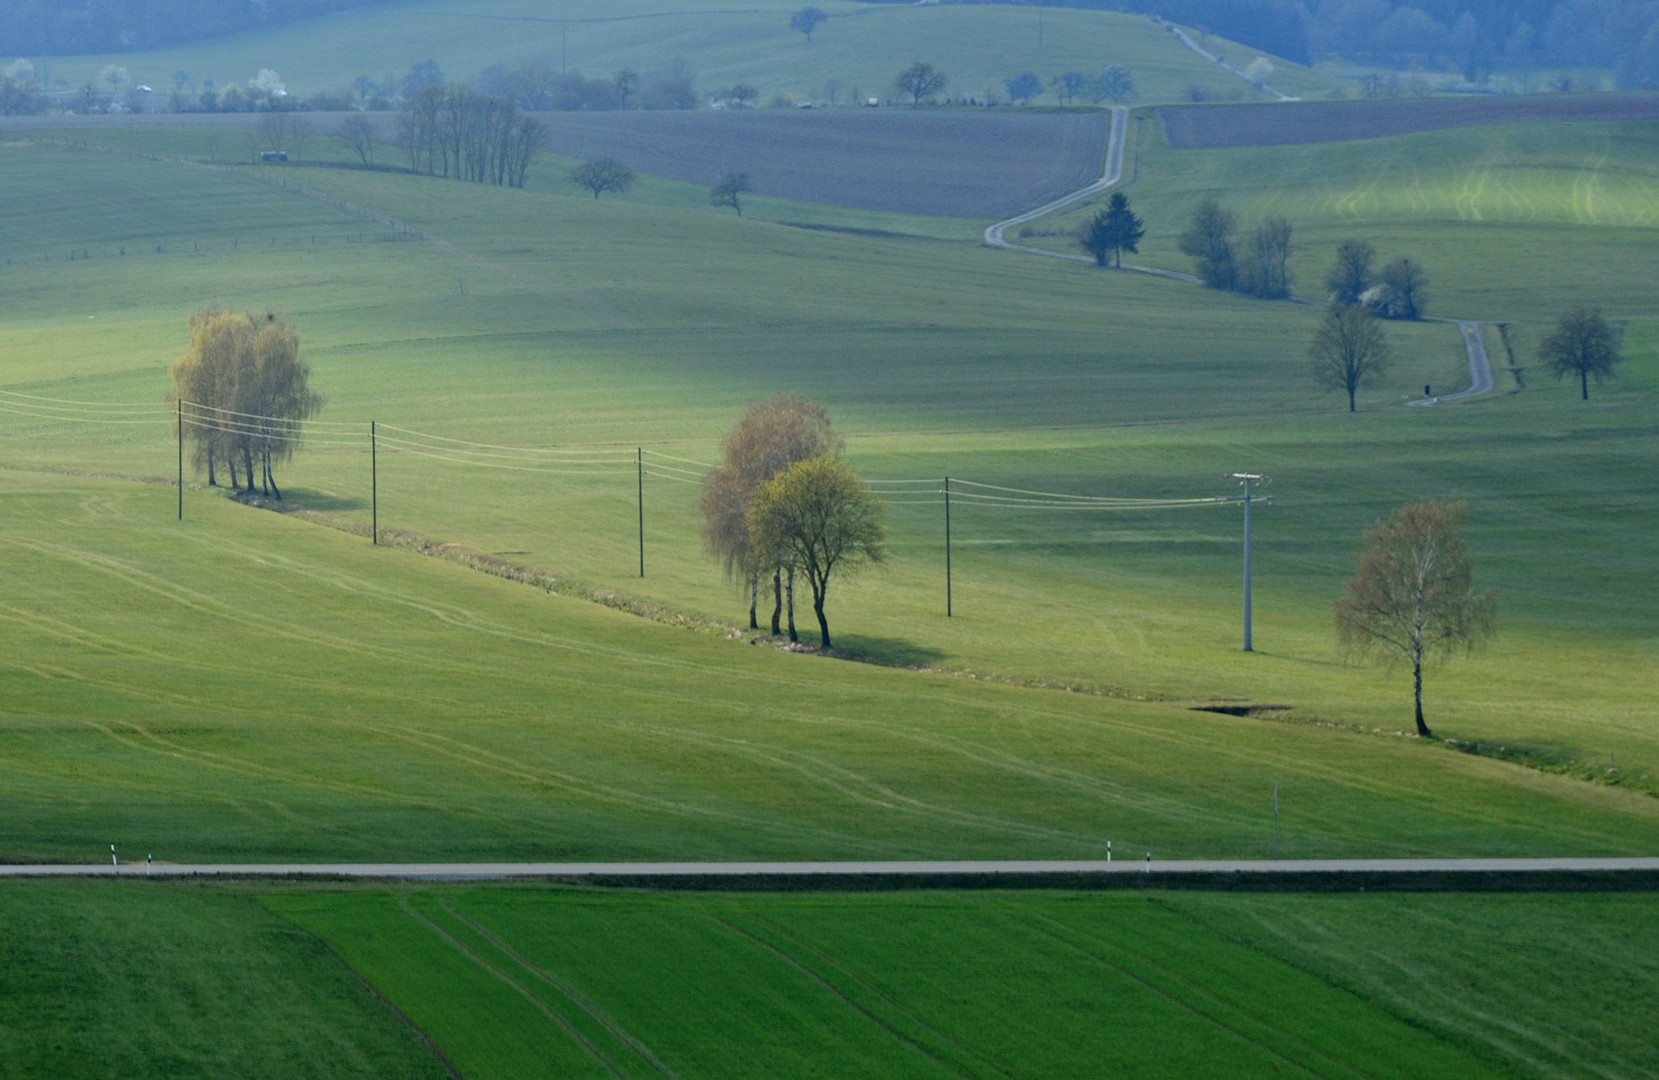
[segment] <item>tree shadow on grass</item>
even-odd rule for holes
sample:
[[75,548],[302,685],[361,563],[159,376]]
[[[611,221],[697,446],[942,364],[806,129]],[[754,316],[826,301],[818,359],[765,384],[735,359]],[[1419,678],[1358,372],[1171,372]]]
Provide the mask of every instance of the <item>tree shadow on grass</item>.
[[[948,654],[904,639],[871,637],[866,635],[840,633],[835,635],[835,654],[843,659],[896,667],[930,667],[945,659]],[[803,640],[814,640],[816,635],[802,634]]]
[[250,502],[265,508],[288,512],[305,510],[323,513],[335,513],[368,509],[369,501],[363,498],[341,496],[316,490],[297,487],[283,487],[283,497],[279,502],[274,496],[266,496],[256,493],[250,497],[245,492],[231,493],[233,497],[245,502]]

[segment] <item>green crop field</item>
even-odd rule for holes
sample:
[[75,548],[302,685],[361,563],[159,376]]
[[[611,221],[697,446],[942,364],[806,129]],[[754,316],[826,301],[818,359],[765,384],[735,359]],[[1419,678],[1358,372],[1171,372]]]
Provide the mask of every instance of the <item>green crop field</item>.
[[[10,1076],[440,1076],[446,1063],[462,1076],[1071,1076],[1113,1074],[1172,1076],[1601,1077],[1649,1075],[1659,1063],[1642,1033],[1656,1022],[1655,907],[1645,896],[1100,894],[659,895],[521,886],[273,891],[103,881],[0,885],[0,1064]],[[331,951],[369,982],[401,1019],[335,963]],[[134,993],[137,983],[167,988],[162,994]]]
[[[1190,83],[1216,98],[1260,96],[1243,81],[1201,58],[1147,19],[1113,12],[861,4],[837,0],[820,5],[832,16],[810,43],[787,25],[799,3],[768,0],[736,8],[706,0],[663,5],[654,0],[576,0],[554,6],[529,0],[402,0],[215,42],[162,51],[50,60],[52,82],[78,88],[112,63],[126,67],[137,82],[170,89],[176,70],[223,85],[247,81],[263,68],[278,70],[294,93],[343,88],[360,74],[395,89],[411,63],[434,58],[450,78],[469,79],[492,64],[543,63],[601,78],[627,67],[649,74],[683,60],[695,72],[697,88],[709,93],[742,82],[755,86],[768,99],[789,93],[796,102],[825,102],[827,82],[836,81],[842,104],[852,97],[890,97],[893,77],[914,59],[928,60],[948,74],[950,92],[984,100],[988,93],[1004,97],[1003,81],[1028,70],[1047,81],[1068,70],[1096,73],[1113,62],[1130,68],[1143,101],[1179,101]],[[1321,96],[1342,82],[1278,59],[1272,83],[1287,94]],[[1209,46],[1241,68],[1257,55],[1246,47],[1211,37]]]
[[[1390,326],[1398,360],[1353,416],[1307,381],[1305,349],[1319,313],[982,247],[983,223],[757,201],[743,220],[710,208],[704,190],[647,178],[629,198],[593,201],[544,161],[524,192],[347,168],[323,143],[296,169],[225,166],[237,137],[198,130],[83,130],[0,144],[0,549],[0,860],[89,862],[118,849],[171,861],[1097,857],[1106,844],[1159,857],[1269,857],[1277,783],[1283,856],[1651,854],[1659,834],[1650,512],[1659,318],[1638,286],[1653,259],[1640,182],[1651,155],[1621,128],[1554,131],[1526,156],[1566,168],[1587,144],[1606,151],[1594,215],[1562,201],[1563,177],[1515,161],[1525,129],[1412,136],[1371,145],[1170,152],[1147,125],[1131,196],[1153,223],[1145,259],[1171,266],[1178,223],[1204,193],[1304,222],[1303,282],[1318,279],[1321,245],[1353,232],[1429,265],[1439,313],[1511,320],[1522,353],[1555,308],[1595,301],[1629,324],[1626,365],[1591,401],[1530,371],[1486,399],[1426,410],[1401,406],[1425,385],[1461,387],[1466,367],[1455,327]],[[422,1028],[466,1076],[552,1070],[723,1075],[1140,1071],[1404,1075],[1642,1075],[1651,1071],[1652,901],[1636,897],[664,897],[526,889],[268,890],[81,882],[0,887],[0,977],[44,992],[0,991],[0,1067],[25,1075],[258,1074],[432,1074],[430,1050],[330,958],[321,941]],[[825,401],[860,471],[891,485],[891,561],[831,594],[830,619],[847,662],[750,644],[742,599],[699,547],[696,476],[745,404],[784,389]],[[289,515],[242,504],[192,478],[177,522],[166,368],[184,349],[188,313],[210,302],[290,312],[326,406],[297,460],[279,469]],[[1464,497],[1478,584],[1499,589],[1502,634],[1484,654],[1429,671],[1428,718],[1447,743],[1410,739],[1408,678],[1337,655],[1328,613],[1366,525],[1404,501]],[[1168,498],[1232,494],[1224,474],[1247,469],[1274,477],[1256,520],[1256,654],[1238,651],[1239,508],[1229,504],[1109,513],[997,504],[954,487],[954,618],[944,617],[941,477],[1033,491]],[[385,425],[377,463],[383,548],[369,543],[369,421]],[[1434,215],[1421,221],[1385,179],[1414,161]],[[1446,193],[1483,168],[1511,195],[1462,205]],[[638,577],[635,451],[645,447],[645,578]],[[467,568],[467,552],[549,583],[553,591]],[[66,1011],[55,988],[78,976],[93,990]],[[273,1012],[256,1025],[245,1002],[268,983]],[[327,1044],[294,1066],[274,1042]],[[1192,710],[1215,705],[1284,707],[1249,717]],[[182,991],[136,996],[146,978]]]

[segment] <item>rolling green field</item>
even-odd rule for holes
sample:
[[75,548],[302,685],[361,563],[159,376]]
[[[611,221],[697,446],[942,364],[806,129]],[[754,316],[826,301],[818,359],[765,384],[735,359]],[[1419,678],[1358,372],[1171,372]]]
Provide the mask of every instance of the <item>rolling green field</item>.
[[[1154,113],[1137,113],[1139,166],[1145,181],[1125,188],[1149,226],[1140,262],[1189,271],[1191,262],[1177,251],[1178,239],[1198,199],[1211,194],[1238,213],[1245,227],[1270,215],[1287,216],[1297,227],[1298,250],[1293,261],[1300,293],[1315,297],[1338,240],[1353,236],[1372,240],[1383,261],[1407,253],[1425,265],[1431,277],[1431,313],[1517,323],[1527,365],[1539,330],[1572,303],[1595,303],[1633,326],[1631,380],[1651,386],[1653,329],[1659,310],[1644,282],[1659,266],[1652,239],[1659,221],[1659,140],[1648,123],[1500,124],[1345,143],[1176,151],[1162,144]],[[1090,204],[1033,224],[1038,229],[1066,228],[1094,212]]]
[[[1567,302],[1600,302],[1630,324],[1627,365],[1588,405],[1546,379],[1451,408],[1401,408],[1422,386],[1461,387],[1466,365],[1453,327],[1391,326],[1398,363],[1352,417],[1308,384],[1304,355],[1318,312],[982,248],[983,224],[757,201],[745,220],[712,211],[702,190],[648,179],[630,199],[595,202],[561,183],[555,161],[523,192],[315,165],[279,171],[173,161],[229,156],[202,131],[75,131],[90,148],[0,143],[0,421],[0,860],[98,861],[111,844],[171,861],[500,859],[1098,857],[1106,844],[1163,858],[1270,856],[1277,782],[1284,857],[1651,854],[1659,837],[1659,742],[1649,692],[1659,659],[1646,580],[1659,553],[1644,503],[1654,455],[1655,314],[1636,286],[1652,257],[1637,183],[1594,219],[1560,205],[1561,180],[1535,177],[1537,220],[1478,201],[1484,221],[1421,223],[1358,170],[1524,137],[1525,131],[1320,150],[1357,175],[1350,193],[1321,190],[1309,148],[1175,154],[1143,142],[1135,204],[1154,221],[1146,259],[1168,261],[1172,222],[1212,191],[1254,217],[1302,178],[1304,238],[1361,234],[1429,265],[1441,313],[1508,319],[1479,301],[1513,295],[1519,342]],[[464,1075],[1002,1074],[1641,1075],[1652,1073],[1653,905],[1648,896],[659,896],[521,888],[243,888],[10,882],[1,889],[0,1070],[25,1075],[441,1075],[427,1044],[328,955],[335,954],[426,1033]],[[891,564],[831,595],[830,618],[848,662],[749,644],[740,599],[698,547],[696,473],[745,404],[782,389],[826,401],[858,469],[877,479],[958,477],[1021,489],[1163,497],[1230,494],[1223,473],[1267,471],[1276,502],[1256,515],[1257,654],[1237,651],[1238,509],[1227,505],[1105,515],[961,501],[953,508],[955,618],[943,617],[942,507],[925,482],[893,494]],[[193,485],[177,522],[165,369],[184,348],[186,316],[209,301],[290,311],[327,406],[306,450],[282,471],[287,516]],[[1431,495],[1468,498],[1477,583],[1499,589],[1502,635],[1485,654],[1429,673],[1429,719],[1448,744],[1410,739],[1407,678],[1336,655],[1328,613],[1366,525],[1399,503]],[[447,439],[581,450],[593,465],[484,458]],[[369,420],[397,427],[378,456],[382,548],[367,543]],[[460,566],[467,550],[556,576],[555,593]],[[655,452],[645,494],[647,577],[637,572],[634,452]],[[1608,179],[1647,169],[1645,144],[1605,131]],[[1563,300],[1530,255],[1543,245],[1582,288]],[[1254,718],[1191,710],[1216,703],[1289,706]],[[894,233],[880,237],[789,227],[789,220]],[[1242,178],[1278,169],[1275,194]],[[1452,161],[1424,189],[1455,186]]]
[[[520,886],[278,888],[250,894],[240,887],[100,882],[9,882],[0,887],[0,1066],[11,1076],[444,1076],[446,1065],[466,1077],[557,1076],[1150,1076],[1593,1077],[1649,1075],[1657,1065],[1650,1039],[1659,975],[1650,947],[1657,910],[1647,896],[944,893],[790,895],[658,894]],[[382,1005],[329,954],[345,961],[398,1013]]]
[[[1181,101],[1186,85],[1196,84],[1215,97],[1259,97],[1252,87],[1199,57],[1146,18],[1107,12],[935,6],[871,5],[836,0],[820,5],[832,16],[810,43],[787,25],[799,3],[765,0],[737,9],[708,0],[663,4],[653,0],[567,0],[556,5],[523,0],[403,0],[218,41],[157,52],[51,59],[52,79],[77,88],[112,63],[127,67],[136,81],[168,90],[176,70],[223,85],[250,80],[262,67],[278,70],[293,93],[347,87],[358,74],[396,88],[412,62],[435,58],[450,79],[469,79],[492,64],[542,63],[604,78],[623,68],[660,73],[678,59],[691,65],[699,90],[709,93],[744,81],[762,91],[763,102],[788,93],[798,102],[826,102],[825,83],[837,80],[841,105],[854,96],[887,98],[896,73],[915,59],[929,60],[948,74],[952,94],[1005,96],[1003,81],[1030,69],[1045,81],[1069,69],[1095,73],[1113,62],[1130,68],[1143,101]],[[1273,84],[1286,93],[1320,96],[1343,83],[1277,59]],[[1258,54],[1245,47],[1211,37],[1210,46],[1241,68]]]
[[[426,242],[367,243],[385,228],[235,171],[213,171],[49,147],[15,146],[0,155],[27,211],[7,233],[11,389],[55,398],[159,403],[186,313],[211,297],[236,306],[278,301],[298,318],[331,422],[342,424],[286,471],[291,500],[366,526],[368,419],[458,439],[611,447],[605,476],[535,475],[390,453],[381,461],[381,523],[731,623],[743,608],[698,548],[695,486],[666,471],[647,480],[647,579],[638,581],[631,456],[636,445],[702,462],[745,402],[783,388],[823,398],[849,433],[854,463],[877,478],[958,476],[1031,489],[1164,496],[1227,494],[1221,475],[1244,467],[1271,473],[1279,500],[1258,522],[1258,655],[1236,652],[1237,510],[1220,507],[1113,516],[957,506],[954,619],[943,619],[942,514],[936,499],[895,498],[892,566],[838,594],[831,612],[850,650],[899,662],[1188,703],[1224,697],[1295,706],[1291,716],[1390,732],[1402,727],[1400,675],[1338,662],[1326,615],[1363,527],[1397,503],[1430,494],[1468,497],[1480,580],[1499,587],[1506,635],[1486,656],[1431,674],[1431,719],[1460,740],[1480,739],[1602,774],[1616,754],[1624,782],[1650,777],[1656,755],[1641,688],[1653,662],[1648,599],[1621,586],[1655,555],[1641,512],[1625,498],[1650,461],[1654,435],[1641,382],[1653,359],[1634,352],[1624,377],[1581,408],[1567,387],[1532,379],[1526,393],[1434,412],[1387,407],[1425,385],[1460,386],[1465,364],[1453,329],[1433,324],[1393,329],[1400,362],[1356,417],[1308,386],[1302,353],[1316,313],[985,250],[975,242],[829,235],[722,216],[658,183],[659,197],[596,203],[569,190],[514,192],[316,167],[287,173],[426,229]],[[167,476],[174,459],[165,425],[75,425],[8,415],[11,464]],[[76,214],[57,179],[67,167],[86,171],[88,186],[137,182],[171,196],[132,207],[111,196]],[[171,493],[151,487],[132,495],[168,515]]]

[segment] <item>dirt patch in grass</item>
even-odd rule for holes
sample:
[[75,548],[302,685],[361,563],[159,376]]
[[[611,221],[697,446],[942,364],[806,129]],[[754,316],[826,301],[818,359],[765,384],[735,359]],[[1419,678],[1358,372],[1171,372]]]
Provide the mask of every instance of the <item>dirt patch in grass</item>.
[[1659,92],[1568,95],[1522,95],[1164,107],[1157,111],[1167,143],[1176,149],[1289,144],[1366,139],[1474,125],[1523,122],[1626,121],[1659,119]]

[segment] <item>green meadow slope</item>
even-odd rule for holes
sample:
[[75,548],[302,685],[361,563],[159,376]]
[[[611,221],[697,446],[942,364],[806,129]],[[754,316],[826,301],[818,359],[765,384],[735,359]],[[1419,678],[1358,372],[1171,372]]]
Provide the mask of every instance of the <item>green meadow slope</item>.
[[[1471,407],[1432,411],[1390,407],[1423,383],[1455,384],[1464,362],[1450,327],[1402,327],[1394,376],[1352,417],[1307,386],[1302,351],[1316,313],[983,249],[975,241],[831,235],[720,215],[661,184],[639,201],[596,201],[559,190],[516,192],[336,169],[219,170],[48,146],[9,145],[0,162],[26,211],[7,226],[7,391],[5,443],[6,530],[24,575],[12,603],[8,715],[18,734],[11,857],[77,858],[118,819],[177,858],[553,855],[1085,854],[1115,835],[1173,854],[1242,854],[1266,843],[1261,794],[1273,780],[1305,793],[1301,854],[1647,851],[1657,805],[1650,798],[1400,740],[1407,689],[1399,673],[1338,662],[1327,615],[1363,526],[1398,502],[1437,493],[1468,497],[1481,582],[1499,587],[1506,633],[1487,655],[1430,674],[1430,717],[1441,733],[1583,776],[1648,787],[1659,750],[1643,691],[1652,668],[1651,598],[1630,586],[1655,556],[1642,509],[1628,501],[1654,445],[1646,392],[1626,387],[1585,407],[1550,386]],[[1160,496],[1224,494],[1221,474],[1248,466],[1273,473],[1279,502],[1258,518],[1257,655],[1236,651],[1237,509],[1217,506],[1107,516],[966,502],[956,506],[955,618],[943,618],[940,503],[924,491],[894,496],[892,565],[832,597],[831,616],[847,651],[892,663],[1097,691],[1067,695],[835,664],[667,629],[367,544],[367,421],[496,444],[582,444],[600,465],[532,471],[462,465],[442,441],[388,443],[379,461],[381,524],[477,551],[730,626],[743,608],[698,545],[696,465],[746,402],[784,388],[823,398],[849,433],[852,461],[876,478],[957,476],[1018,488]],[[161,400],[187,312],[212,298],[234,306],[278,302],[297,317],[331,424],[283,475],[290,503],[326,514],[346,532],[276,517],[192,490],[179,526],[169,488],[101,476],[167,477],[175,455]],[[267,180],[280,174],[411,222],[427,239],[385,241],[386,226]],[[646,481],[647,565],[638,580],[632,450],[663,452]],[[1216,698],[1289,706],[1286,724],[1187,711]],[[858,749],[810,718],[839,714],[874,742]],[[155,413],[99,415],[42,399],[101,401]],[[723,693],[745,669],[788,690]],[[915,738],[942,754],[930,776],[916,772]],[[160,149],[200,134],[123,133]],[[134,205],[116,194],[133,183],[166,195]]]
[[[1199,57],[1146,18],[1110,12],[975,6],[871,5],[835,0],[820,5],[831,16],[810,41],[787,26],[790,15],[801,7],[792,0],[761,0],[738,9],[708,0],[663,4],[655,0],[568,0],[555,5],[527,0],[402,0],[217,41],[157,52],[51,59],[51,77],[75,87],[99,78],[105,64],[119,64],[159,91],[172,87],[176,70],[223,85],[249,80],[262,68],[276,69],[294,93],[347,87],[358,74],[396,88],[411,63],[434,58],[451,79],[469,79],[490,65],[540,63],[605,78],[626,67],[649,75],[682,60],[694,71],[698,89],[709,93],[744,81],[761,90],[764,100],[790,93],[796,102],[825,102],[827,83],[837,81],[841,104],[853,96],[888,98],[895,75],[916,58],[930,61],[950,77],[950,92],[984,100],[988,92],[1004,97],[1003,81],[1029,69],[1045,82],[1069,69],[1095,73],[1113,62],[1130,68],[1143,101],[1180,101],[1190,83],[1218,98],[1260,96],[1243,81]],[[1320,96],[1342,83],[1286,61],[1277,61],[1273,84],[1293,95]],[[1256,55],[1243,46],[1211,39],[1212,47],[1241,66]]]

